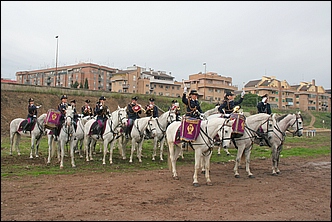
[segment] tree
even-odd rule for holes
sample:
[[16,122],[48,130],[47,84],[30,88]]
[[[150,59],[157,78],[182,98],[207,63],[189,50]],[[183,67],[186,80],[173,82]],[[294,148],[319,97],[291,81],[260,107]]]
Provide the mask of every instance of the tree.
[[83,85],[81,81],[80,86],[80,87],[78,88],[83,89]]
[[[243,102],[241,103],[241,107],[256,107],[258,102],[261,100],[259,96],[255,94],[249,93],[247,94],[245,94]],[[235,101],[238,101],[240,99],[240,95],[238,95],[235,97]]]
[[89,89],[88,80],[86,77],[84,85],[84,89]]
[[72,86],[71,84],[71,88],[76,88],[80,85],[79,84],[76,80],[75,82]]

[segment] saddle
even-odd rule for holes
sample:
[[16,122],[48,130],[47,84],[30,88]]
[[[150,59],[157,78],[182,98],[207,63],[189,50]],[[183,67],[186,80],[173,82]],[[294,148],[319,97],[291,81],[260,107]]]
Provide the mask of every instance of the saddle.
[[25,131],[29,131],[31,132],[34,128],[36,124],[36,121],[34,121],[30,122],[29,119],[26,119],[22,121],[21,122],[18,128],[19,133],[21,130],[22,132],[25,127]]
[[107,124],[103,124],[100,120],[97,120],[91,125],[90,130],[88,135],[97,134],[103,135],[101,134],[103,134],[105,130],[105,125]]

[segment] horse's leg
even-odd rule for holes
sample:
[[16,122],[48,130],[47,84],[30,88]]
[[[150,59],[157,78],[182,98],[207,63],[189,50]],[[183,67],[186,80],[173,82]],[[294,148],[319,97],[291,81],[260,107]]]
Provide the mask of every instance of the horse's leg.
[[11,132],[10,133],[10,150],[9,155],[12,156],[13,150],[13,146],[15,145],[14,142],[14,136],[15,134]]
[[174,141],[168,141],[168,146],[169,152],[168,161],[169,167],[172,172],[172,174],[173,178],[177,180],[179,179],[176,171],[176,163],[177,157],[175,157],[175,153],[174,149],[176,149],[173,147],[177,146],[172,142]]
[[221,145],[218,146],[217,155],[221,155]]
[[184,159],[183,149],[180,149],[178,157],[182,157],[180,158]]
[[276,173],[279,174],[280,174],[280,171],[278,167],[279,166],[280,156],[281,152],[283,148],[283,147],[282,143],[278,148],[277,151],[276,166]]
[[198,179],[198,170],[200,169],[201,161],[202,153],[201,155],[200,149],[196,148],[195,151],[195,162],[194,169],[193,182],[193,186],[197,187],[199,186]]
[[36,144],[35,155],[37,159],[39,156],[39,146],[41,141],[42,135],[39,135],[41,136],[37,139]]
[[160,141],[160,145],[159,143],[160,149],[160,161],[163,161],[163,150],[165,142],[165,136],[163,136],[163,137]]
[[223,148],[227,155],[228,157],[230,154],[230,153],[227,147],[225,147]]
[[65,154],[65,141],[61,140],[60,143],[60,157],[61,155],[60,164],[60,169],[64,169],[62,168],[64,167],[63,162]]
[[136,142],[134,138],[132,138],[132,140],[131,153],[129,163],[132,163],[133,162],[132,158],[133,160],[133,154],[135,150]]
[[91,141],[91,137],[90,139],[89,136],[86,135],[84,139],[85,141],[85,148],[86,160],[88,163],[89,159],[89,149]]
[[213,185],[212,184],[211,180],[210,179],[210,161],[212,154],[212,152],[210,152],[208,156],[203,156],[200,158],[204,159],[205,165],[204,165],[206,170],[205,171],[206,184],[209,186]]
[[[114,137],[113,139],[110,143],[110,155],[109,160],[110,164],[113,164],[112,160],[113,150],[114,150],[116,141]],[[121,150],[120,148],[119,150]]]
[[245,153],[246,169],[247,174],[248,172],[248,177],[250,178],[254,178],[253,174],[251,173],[249,165],[250,165],[250,153],[251,155],[252,144],[247,148],[245,149]]
[[154,143],[153,141],[153,150],[152,157],[152,161],[155,161],[156,153],[158,142],[158,136],[155,136],[153,139]]
[[17,132],[15,136],[16,140],[15,138],[16,141],[15,144],[18,155],[19,157],[21,155],[19,147],[20,142],[21,138],[21,135],[18,133]]
[[47,164],[50,164],[51,162],[51,158],[52,148],[53,136],[48,135],[48,157]]
[[239,175],[239,174],[238,170],[242,155],[243,155],[244,148],[244,144],[240,144],[242,145],[238,145],[237,154],[235,162],[235,165],[233,171],[234,169],[234,176],[237,178],[241,177]]
[[138,144],[137,156],[140,163],[142,162],[142,149],[144,141],[144,137]]
[[71,164],[74,169],[76,167],[75,163],[74,152],[75,154],[75,150],[74,141],[76,140],[71,139],[70,144],[70,150]]
[[33,159],[33,153],[35,146],[34,148],[35,142],[35,136],[31,136],[31,140],[30,155],[30,159]]
[[106,156],[108,151],[108,142],[109,141],[105,140],[103,142],[103,149],[104,147],[103,151],[103,155],[102,164],[105,165],[106,165],[106,161],[104,160],[106,160]]
[[275,146],[277,145],[272,144],[271,148],[272,154],[271,156],[272,160],[272,175],[276,175],[277,161],[277,154],[278,150],[277,152],[278,147]]

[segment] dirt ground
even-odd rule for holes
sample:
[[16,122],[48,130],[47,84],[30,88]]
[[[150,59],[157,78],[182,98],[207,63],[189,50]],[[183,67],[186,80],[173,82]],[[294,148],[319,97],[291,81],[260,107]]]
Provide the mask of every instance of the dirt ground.
[[312,159],[294,157],[281,160],[281,174],[273,177],[269,169],[270,159],[251,161],[251,169],[256,178],[247,178],[244,168],[240,169],[241,178],[234,178],[233,173],[234,162],[215,164],[211,165],[211,178],[214,186],[206,186],[203,173],[199,175],[200,188],[192,185],[193,166],[182,166],[178,168],[179,180],[173,180],[168,169],[128,173],[105,173],[65,175],[46,175],[35,177],[6,178],[1,180],[1,220],[47,220],[60,221],[64,220],[75,221],[83,220],[106,221],[195,221],[210,220],[249,221],[331,221],[331,156]]
[[[205,186],[205,179],[203,174],[199,174],[200,187],[192,186],[193,165],[178,167],[179,180],[173,180],[169,170],[138,171],[133,173],[103,173],[64,175],[44,175],[36,177],[29,176],[5,178],[1,178],[1,221],[19,220],[30,221],[77,221],[81,220],[106,221],[209,221],[223,220],[234,221],[331,221],[331,156],[308,159],[299,157],[282,158],[280,164],[281,174],[277,176],[271,176],[271,159],[256,159],[251,161],[251,170],[255,178],[248,178],[244,169],[240,168],[240,178],[235,178],[233,172],[234,163],[212,163],[211,168],[211,178],[214,186]],[[59,102],[58,97],[40,94],[27,95],[1,91],[1,136],[8,136],[8,127],[10,120],[16,117],[26,118],[26,107],[28,97],[32,96],[37,103],[42,103],[43,107],[40,113],[46,112],[48,108],[54,108],[54,101]],[[119,104],[123,107],[127,101],[115,102],[108,101],[111,109],[113,104]],[[80,108],[86,98],[75,97]],[[89,98],[92,102],[97,98]]]

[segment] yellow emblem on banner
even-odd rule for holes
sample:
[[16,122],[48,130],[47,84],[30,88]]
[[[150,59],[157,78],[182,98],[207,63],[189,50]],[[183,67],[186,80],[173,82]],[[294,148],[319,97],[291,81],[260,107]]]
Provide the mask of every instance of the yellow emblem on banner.
[[193,135],[192,134],[194,130],[194,128],[193,124],[189,124],[187,128],[187,132],[189,135]]
[[55,113],[53,113],[51,118],[53,119],[51,120],[56,120],[57,116]]

